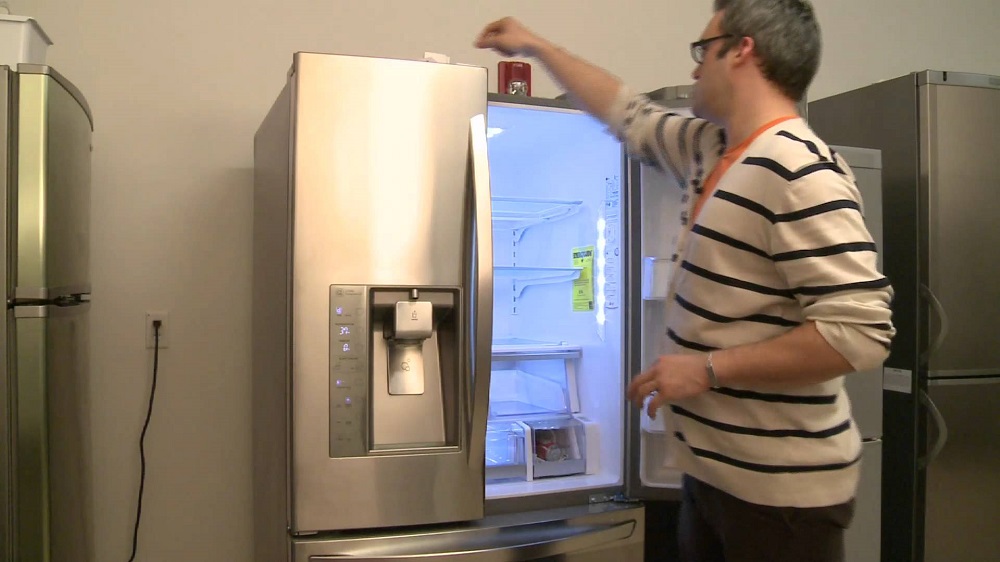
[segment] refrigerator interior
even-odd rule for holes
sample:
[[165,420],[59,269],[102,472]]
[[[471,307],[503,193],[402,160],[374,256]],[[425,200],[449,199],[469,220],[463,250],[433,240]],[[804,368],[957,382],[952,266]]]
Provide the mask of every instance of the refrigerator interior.
[[491,102],[488,115],[488,146],[490,162],[494,244],[494,338],[486,453],[487,499],[617,486],[623,482],[624,395],[622,281],[624,245],[622,239],[623,154],[621,144],[596,120],[581,112],[558,108]]

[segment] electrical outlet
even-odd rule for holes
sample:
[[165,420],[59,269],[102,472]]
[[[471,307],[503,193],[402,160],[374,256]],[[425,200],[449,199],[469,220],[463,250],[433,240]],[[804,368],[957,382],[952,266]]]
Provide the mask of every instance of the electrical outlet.
[[148,311],[145,316],[146,320],[146,348],[149,349],[156,347],[156,332],[153,324],[156,319],[161,322],[159,329],[159,348],[164,349],[169,347],[169,340],[170,330],[168,313],[164,311]]

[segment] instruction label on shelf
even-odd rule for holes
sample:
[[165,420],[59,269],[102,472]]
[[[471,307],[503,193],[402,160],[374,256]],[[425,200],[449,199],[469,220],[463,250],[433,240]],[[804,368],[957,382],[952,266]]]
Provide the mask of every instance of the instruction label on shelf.
[[581,247],[573,248],[573,263],[574,267],[582,268],[580,275],[573,283],[573,289],[572,304],[574,312],[586,312],[594,310],[593,272],[594,252],[594,246]]

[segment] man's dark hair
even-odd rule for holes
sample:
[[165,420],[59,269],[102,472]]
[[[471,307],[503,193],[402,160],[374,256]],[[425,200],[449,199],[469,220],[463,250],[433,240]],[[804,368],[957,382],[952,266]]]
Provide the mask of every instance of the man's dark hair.
[[805,0],[714,0],[714,11],[724,11],[721,23],[722,32],[733,36],[720,51],[720,58],[743,37],[753,38],[763,75],[796,103],[803,98],[819,67],[821,48],[820,30],[811,4]]

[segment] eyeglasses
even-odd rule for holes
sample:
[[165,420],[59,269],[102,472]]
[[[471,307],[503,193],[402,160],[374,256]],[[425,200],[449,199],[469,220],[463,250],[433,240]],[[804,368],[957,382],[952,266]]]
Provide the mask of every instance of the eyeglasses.
[[708,45],[715,41],[722,39],[732,38],[733,34],[723,34],[694,42],[690,44],[690,52],[693,59],[699,65],[703,63]]

